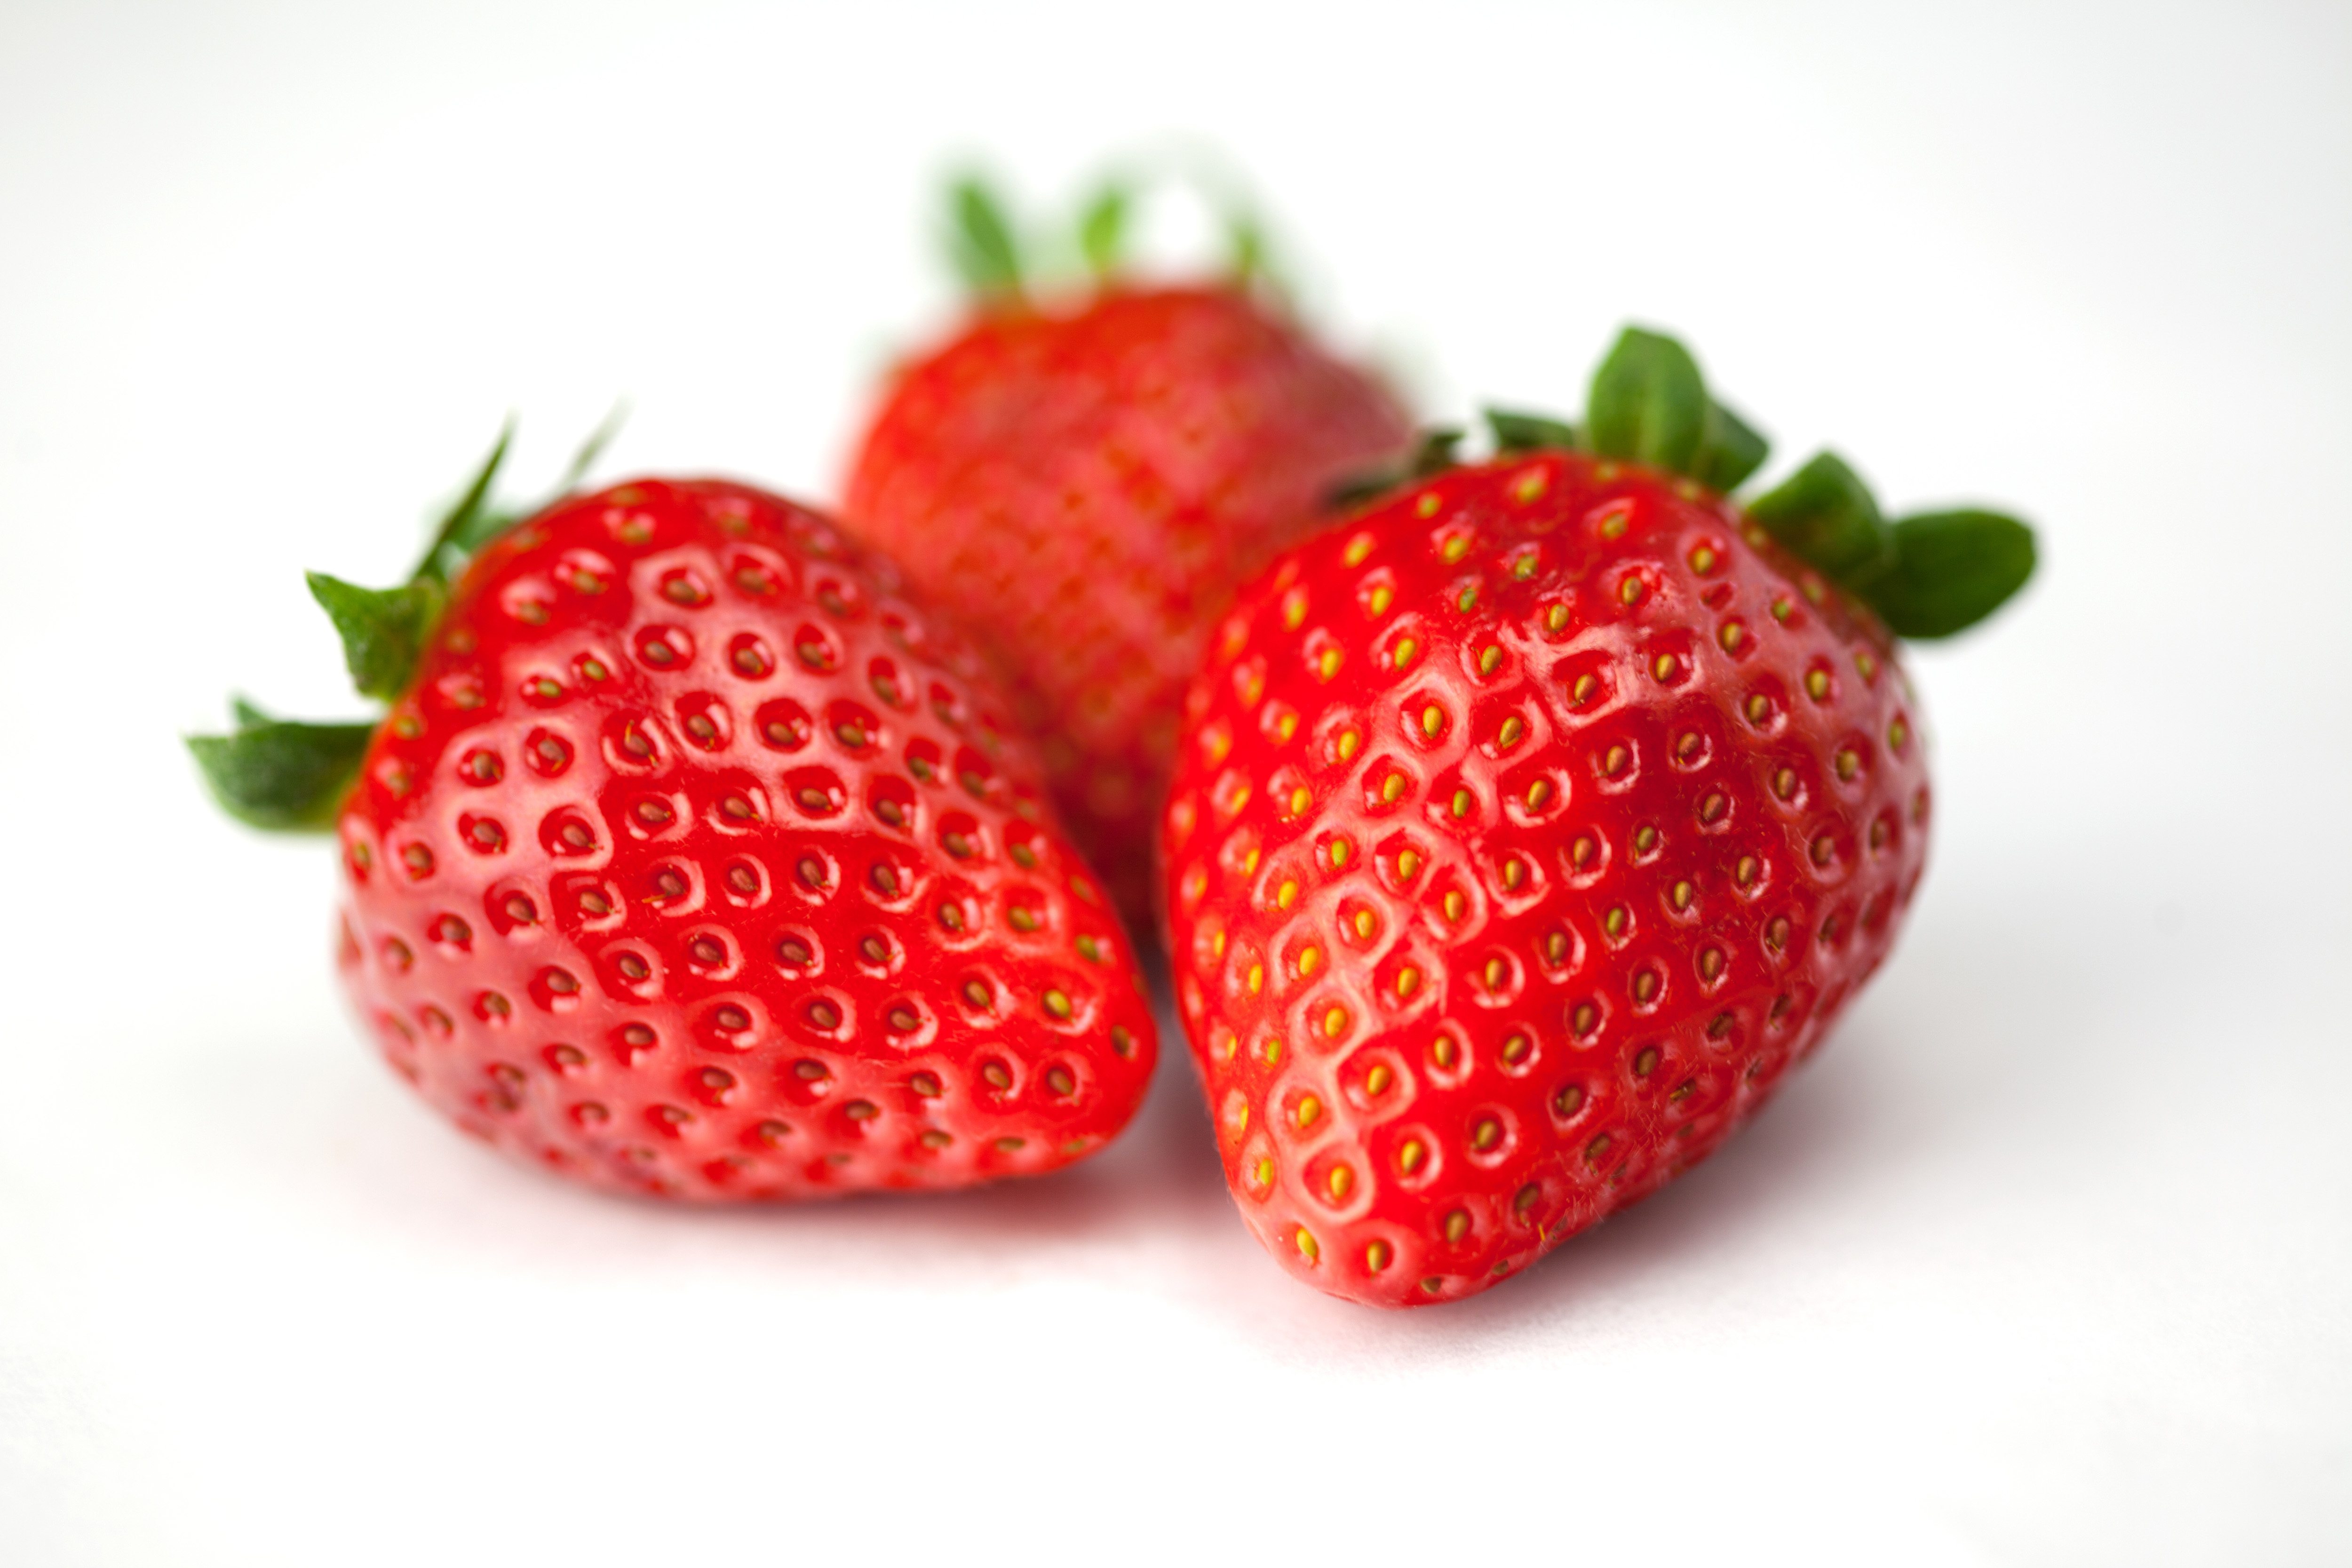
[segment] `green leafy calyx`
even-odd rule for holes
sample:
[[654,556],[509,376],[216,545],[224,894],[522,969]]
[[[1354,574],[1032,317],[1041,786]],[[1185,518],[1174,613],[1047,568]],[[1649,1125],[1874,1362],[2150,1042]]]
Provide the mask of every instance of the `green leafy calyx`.
[[[1988,616],[2021,586],[2035,566],[2034,536],[2025,523],[2003,514],[1972,509],[1885,520],[1868,487],[1843,458],[1822,451],[1772,490],[1744,502],[1748,519],[1785,548],[1867,605],[1900,637],[1923,639],[1950,635]],[[1486,410],[1497,451],[1507,454],[1549,447],[1582,450],[1675,473],[1728,497],[1765,464],[1769,449],[1768,439],[1710,393],[1696,360],[1680,342],[1663,334],[1631,326],[1624,330],[1595,374],[1581,426],[1524,411]]]
[[[338,631],[353,686],[362,696],[388,704],[406,689],[445,608],[448,585],[474,555],[513,526],[522,514],[493,504],[493,488],[513,436],[510,422],[459,499],[437,522],[431,542],[407,582],[388,589],[369,589],[321,573],[306,574],[310,590]],[[375,721],[322,724],[278,720],[239,697],[231,702],[236,727],[228,734],[189,736],[186,742],[215,799],[232,816],[254,826],[277,831],[330,830],[376,727]],[[573,489],[614,432],[622,410],[616,409],[580,449],[562,482],[559,494]]]

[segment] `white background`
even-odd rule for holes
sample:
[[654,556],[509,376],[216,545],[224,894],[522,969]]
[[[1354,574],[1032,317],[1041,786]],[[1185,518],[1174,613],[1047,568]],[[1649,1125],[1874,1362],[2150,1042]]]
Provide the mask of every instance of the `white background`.
[[[2352,552],[2352,12],[2342,6],[1157,5],[109,5],[13,2],[0,15],[0,1560],[37,1565],[1045,1560],[2287,1564],[2352,1561],[2352,1098],[2346,606]],[[1318,320],[1451,416],[1488,397],[1569,409],[1621,319],[1677,328],[1790,461],[1834,438],[1897,508],[1981,497],[2039,521],[2045,574],[1993,626],[1915,659],[1938,747],[1939,837],[1927,891],[1894,963],[1778,1107],[1692,1177],[1472,1304],[1391,1316],[1318,1298],[1280,1275],[1232,1216],[1181,1051],[1129,1139],[1076,1173],[969,1196],[692,1214],[587,1194],[498,1162],[415,1104],[347,1024],[328,974],[329,856],[230,827],[204,801],[176,736],[219,721],[231,687],[297,713],[353,710],[300,568],[389,580],[509,408],[524,416],[520,478],[541,483],[616,395],[636,411],[604,470],[721,470],[827,499],[877,371],[945,319],[929,195],[961,155],[984,155],[1037,203],[1072,200],[1105,160],[1178,138],[1248,171]],[[1172,253],[1202,240],[1180,207],[1159,225]]]

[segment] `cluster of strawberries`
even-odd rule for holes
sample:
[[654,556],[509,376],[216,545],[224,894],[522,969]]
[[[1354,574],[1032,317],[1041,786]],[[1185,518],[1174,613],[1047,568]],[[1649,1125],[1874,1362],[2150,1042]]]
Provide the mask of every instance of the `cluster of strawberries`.
[[1972,510],[1885,521],[1852,469],[1827,454],[1744,505],[1729,499],[1767,454],[1672,339],[1628,330],[1598,373],[1580,424],[1496,412],[1491,457],[1458,462],[1453,433],[1422,438],[1382,384],[1315,343],[1249,269],[1187,289],[1122,281],[1116,197],[1088,217],[1092,285],[1031,298],[995,207],[971,186],[958,195],[977,299],[961,331],[897,374],[862,441],[839,519],[732,481],[640,479],[516,517],[492,500],[503,440],[407,584],[383,591],[312,576],[378,723],[297,724],[238,704],[236,731],[191,742],[221,803],[257,826],[331,830],[348,887],[340,961],[351,994],[393,1068],[464,1130],[567,1177],[662,1198],[731,1202],[953,1186],[1054,1170],[1106,1146],[1139,1106],[1156,1062],[1154,1012],[1138,953],[1162,943],[1234,1195],[1250,1228],[1301,1279],[1356,1301],[1409,1307],[1475,1294],[1702,1158],[1769,1098],[1886,953],[1920,879],[1931,805],[1919,727],[1895,638],[1944,635],[1990,613],[2032,571],[2032,536],[2014,520]]

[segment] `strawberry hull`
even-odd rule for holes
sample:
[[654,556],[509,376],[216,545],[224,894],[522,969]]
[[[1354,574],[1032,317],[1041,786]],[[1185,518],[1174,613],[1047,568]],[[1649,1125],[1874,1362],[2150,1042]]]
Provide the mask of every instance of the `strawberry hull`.
[[1883,627],[1702,487],[1635,466],[1551,450],[1456,470],[1412,488],[1288,554],[1244,591],[1193,683],[1160,845],[1180,1008],[1205,1086],[1228,1180],[1246,1223],[1284,1266],[1318,1289],[1369,1304],[1413,1307],[1475,1294],[1704,1158],[1808,1056],[1892,944],[1924,865],[1929,791],[1912,701]]
[[1036,760],[1005,721],[976,658],[908,600],[887,563],[856,548],[817,515],[740,485],[644,481],[560,504],[484,549],[458,584],[410,684],[373,738],[339,822],[347,897],[340,959],[350,994],[392,1066],[444,1115],[516,1157],[600,1186],[698,1201],[795,1198],[869,1189],[946,1187],[1054,1169],[1105,1145],[1139,1105],[1154,1064],[1154,1029],[1123,933],[1098,885],[1057,829]]

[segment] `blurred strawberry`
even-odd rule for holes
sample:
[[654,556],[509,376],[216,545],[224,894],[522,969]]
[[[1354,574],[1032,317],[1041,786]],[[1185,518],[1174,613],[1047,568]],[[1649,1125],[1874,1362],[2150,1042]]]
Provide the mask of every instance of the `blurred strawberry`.
[[1380,381],[1328,353],[1281,306],[1259,278],[1255,228],[1235,224],[1235,260],[1226,275],[1182,287],[1153,287],[1122,277],[1118,261],[1129,196],[1117,187],[1094,205],[1081,227],[1092,283],[1035,300],[1023,290],[1020,255],[998,206],[977,184],[957,191],[957,233],[973,301],[952,336],[898,371],[863,438],[846,486],[850,524],[902,562],[914,585],[969,629],[1009,678],[1016,718],[1036,737],[1058,805],[1131,921],[1149,910],[1151,825],[1172,756],[1182,686],[1240,582],[1327,520],[1318,514],[1335,480],[1393,456],[1412,440],[1407,416]]

